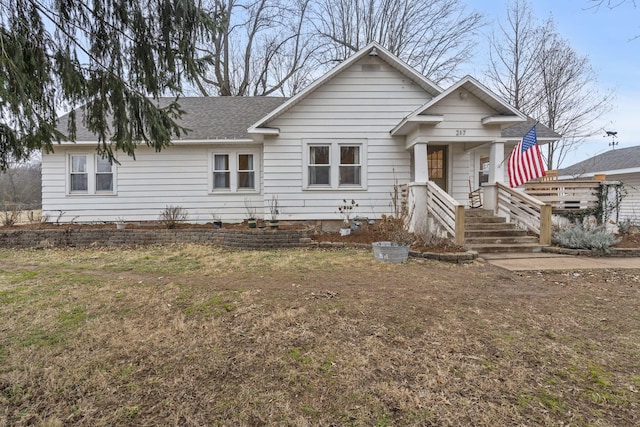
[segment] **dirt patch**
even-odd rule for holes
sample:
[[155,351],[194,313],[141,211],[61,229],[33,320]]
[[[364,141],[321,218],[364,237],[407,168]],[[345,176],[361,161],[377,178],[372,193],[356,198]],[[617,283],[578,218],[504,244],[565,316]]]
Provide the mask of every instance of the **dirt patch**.
[[129,249],[63,249],[32,251],[0,250],[0,407],[0,425],[337,425],[639,425],[640,371],[636,358],[640,351],[640,270],[610,270],[512,273],[484,264],[455,265],[412,259],[404,265],[377,263],[367,249],[320,250],[238,251],[191,244]]

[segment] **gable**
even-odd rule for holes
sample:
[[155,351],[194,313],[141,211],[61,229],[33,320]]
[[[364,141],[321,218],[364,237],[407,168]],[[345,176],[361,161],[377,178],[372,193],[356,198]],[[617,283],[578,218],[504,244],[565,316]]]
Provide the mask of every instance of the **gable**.
[[[359,67],[362,73],[378,71],[378,65],[384,65],[388,69],[393,69],[409,83],[420,88],[427,95],[426,99],[430,99],[441,93],[442,89],[391,53],[375,42],[372,42],[315,81],[309,86],[278,108],[262,118],[250,127],[249,133],[269,133],[268,128],[275,119],[279,117],[310,96],[319,91],[323,87],[333,82],[345,72],[352,72]],[[364,93],[371,93],[373,97],[379,86],[371,80],[371,86],[367,87],[362,86],[360,90]]]
[[[526,121],[526,117],[520,112],[505,102],[487,88],[471,77],[467,76],[413,112],[392,130],[392,135],[407,135],[423,124],[434,125],[433,136],[457,136],[485,138],[490,137],[497,138],[501,136],[501,129],[512,124]],[[451,135],[451,129],[457,130]],[[425,118],[429,119],[426,123]]]

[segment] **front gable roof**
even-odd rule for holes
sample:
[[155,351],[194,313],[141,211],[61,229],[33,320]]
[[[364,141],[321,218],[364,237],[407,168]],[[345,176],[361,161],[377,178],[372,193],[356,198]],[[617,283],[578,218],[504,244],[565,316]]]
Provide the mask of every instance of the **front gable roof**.
[[264,128],[269,122],[278,117],[290,109],[339,74],[361,59],[367,56],[376,56],[404,75],[432,96],[436,96],[443,92],[441,88],[433,82],[402,61],[379,44],[375,42],[371,42],[363,48],[315,81],[310,85],[276,109],[260,119],[251,126],[248,131],[250,133],[271,133],[271,130]]
[[640,172],[640,146],[618,149],[613,149],[585,160],[563,169],[559,170],[558,175],[563,176],[575,177],[583,175],[592,175],[596,173],[619,174]]
[[435,124],[443,120],[442,118],[438,119],[438,115],[429,115],[428,110],[440,103],[444,99],[457,91],[463,90],[470,93],[486,104],[496,112],[496,114],[482,119],[482,123],[486,125],[494,124],[499,125],[515,124],[517,123],[526,122],[527,119],[525,115],[507,103],[471,76],[467,76],[462,79],[417,109],[400,122],[391,132],[392,135],[405,135],[418,125],[425,122]]

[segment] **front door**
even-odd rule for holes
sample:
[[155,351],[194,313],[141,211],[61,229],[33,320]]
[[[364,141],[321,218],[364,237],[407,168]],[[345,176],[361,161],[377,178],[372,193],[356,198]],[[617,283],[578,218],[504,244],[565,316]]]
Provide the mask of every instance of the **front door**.
[[437,185],[446,192],[447,190],[447,178],[448,174],[447,169],[447,146],[428,145],[427,150],[428,172],[429,180],[433,181]]

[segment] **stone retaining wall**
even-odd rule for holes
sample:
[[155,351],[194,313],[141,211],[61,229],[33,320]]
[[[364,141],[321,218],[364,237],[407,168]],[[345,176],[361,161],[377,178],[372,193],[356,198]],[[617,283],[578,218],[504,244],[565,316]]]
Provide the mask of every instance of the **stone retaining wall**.
[[126,229],[122,230],[112,229],[94,229],[78,227],[62,227],[58,229],[32,229],[0,231],[0,247],[9,248],[83,247],[94,246],[127,246],[157,244],[184,243],[213,244],[227,247],[251,249],[291,248],[313,246],[317,244],[312,241],[313,229],[295,230],[269,230],[181,229]]

